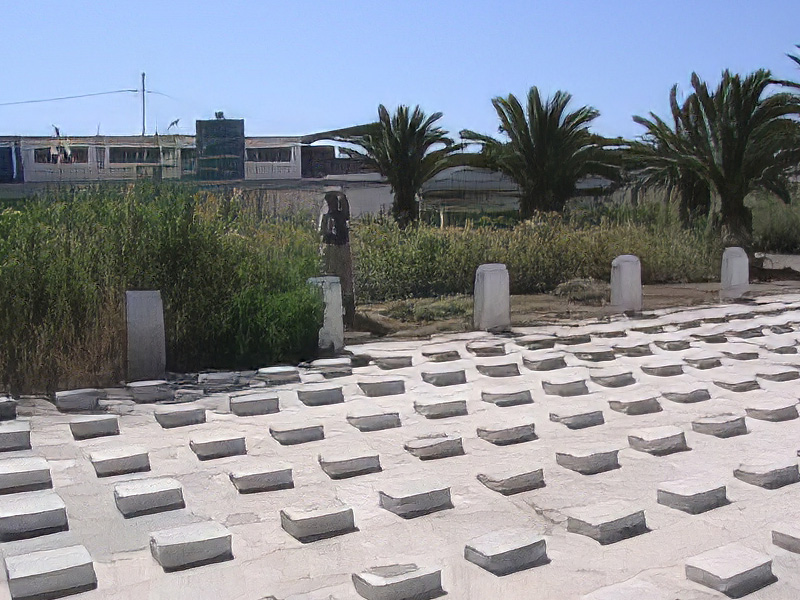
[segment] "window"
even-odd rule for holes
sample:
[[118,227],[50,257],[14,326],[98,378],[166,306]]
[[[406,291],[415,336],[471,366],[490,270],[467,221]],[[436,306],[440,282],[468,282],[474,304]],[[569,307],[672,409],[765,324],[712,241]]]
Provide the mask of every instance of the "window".
[[106,152],[105,147],[95,147],[95,160],[97,165],[99,169],[105,168],[105,154]]
[[191,172],[196,170],[196,149],[192,148],[181,148],[181,168],[183,172]]
[[132,164],[136,163],[160,163],[160,148],[134,147],[111,147],[109,154],[109,163],[116,163]]
[[247,160],[254,162],[291,162],[292,158],[292,147],[278,147],[276,148],[247,148]]
[[65,164],[88,163],[88,147],[75,147],[57,145],[47,148],[36,148],[34,151],[34,161],[37,163],[50,164]]

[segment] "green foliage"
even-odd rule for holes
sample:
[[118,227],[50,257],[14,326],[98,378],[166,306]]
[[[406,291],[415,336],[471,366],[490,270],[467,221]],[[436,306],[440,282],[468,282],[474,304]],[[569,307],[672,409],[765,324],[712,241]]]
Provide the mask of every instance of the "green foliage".
[[387,316],[401,321],[422,323],[458,317],[471,316],[473,305],[472,297],[463,295],[457,295],[438,298],[426,298],[402,300],[398,300],[389,304],[384,312]]
[[124,354],[124,291],[139,289],[160,289],[164,300],[168,369],[182,371],[219,367],[253,367],[280,360],[309,356],[321,318],[321,301],[304,281],[318,272],[317,237],[310,221],[258,221],[238,199],[195,191],[185,186],[141,184],[128,187],[106,187],[67,192],[20,203],[0,213],[0,330],[4,344],[0,348],[0,377],[3,385],[18,389],[42,389],[107,383],[125,377],[120,359]]
[[356,275],[356,292],[361,302],[472,293],[475,271],[481,263],[502,262],[508,267],[512,294],[537,293],[551,291],[560,283],[577,278],[592,278],[603,281],[609,281],[612,260],[618,255],[628,253],[638,255],[642,263],[643,283],[705,281],[716,278],[722,247],[708,241],[701,229],[683,229],[676,219],[663,218],[658,226],[627,221],[616,223],[600,218],[598,223],[584,226],[573,225],[557,214],[537,214],[535,218],[508,229],[482,227],[448,228],[441,229],[424,225],[402,230],[394,224],[375,220],[354,223],[352,240]]
[[797,194],[794,194],[794,201],[790,204],[785,204],[776,198],[764,193],[755,194],[748,201],[753,214],[753,240],[755,249],[766,252],[785,253],[795,254],[800,252],[800,208],[796,203]]

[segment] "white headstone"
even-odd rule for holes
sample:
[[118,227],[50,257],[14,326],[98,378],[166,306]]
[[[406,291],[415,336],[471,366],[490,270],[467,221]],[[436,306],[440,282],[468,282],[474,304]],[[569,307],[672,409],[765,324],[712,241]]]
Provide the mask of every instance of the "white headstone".
[[127,353],[127,381],[160,380],[165,378],[166,360],[166,348],[163,304],[160,291],[126,291]]
[[509,276],[506,266],[502,264],[493,263],[480,265],[476,272],[474,292],[474,327],[478,330],[495,331],[509,329],[511,324],[510,313]]
[[323,325],[319,332],[319,348],[327,353],[337,354],[342,351],[344,344],[343,306],[341,285],[339,277],[333,276],[309,278],[308,283],[321,287],[324,306],[324,312]]
[[612,263],[611,276],[611,303],[614,309],[624,312],[642,312],[641,262],[635,255],[622,255],[615,258]]
[[730,298],[735,298],[744,294],[749,289],[749,261],[745,250],[739,247],[730,247],[725,249],[722,259],[721,276],[721,295]]

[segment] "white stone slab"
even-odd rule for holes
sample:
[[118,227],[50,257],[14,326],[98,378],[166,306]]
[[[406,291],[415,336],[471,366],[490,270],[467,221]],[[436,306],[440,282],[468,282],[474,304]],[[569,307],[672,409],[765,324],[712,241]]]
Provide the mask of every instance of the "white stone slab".
[[545,350],[554,348],[556,341],[557,341],[555,337],[547,335],[542,335],[534,334],[515,339],[515,343],[518,345],[533,351],[540,350]]
[[608,401],[609,407],[614,411],[633,416],[638,415],[650,414],[660,412],[662,408],[656,397],[651,397],[645,394],[644,396],[620,396],[619,398]]
[[631,346],[623,345],[618,345],[613,347],[614,352],[618,355],[628,357],[642,357],[651,356],[653,353],[649,344],[640,344]]
[[195,453],[199,460],[208,460],[231,456],[242,455],[247,453],[245,437],[237,435],[213,432],[196,434],[191,437],[189,444],[191,450]]
[[126,385],[127,390],[130,392],[134,402],[139,403],[169,402],[174,399],[174,389],[164,380],[147,380],[145,381],[139,381],[131,382]]
[[0,452],[7,451],[31,449],[30,434],[30,422],[16,420],[14,421],[0,422]]
[[711,396],[707,388],[699,388],[680,390],[664,391],[661,396],[670,401],[683,404],[688,404],[706,401],[711,399]]
[[744,409],[748,417],[760,420],[772,422],[779,422],[797,419],[798,417],[797,399],[768,398],[754,402]]
[[748,432],[744,416],[733,414],[724,414],[711,416],[702,417],[692,421],[692,429],[696,432],[714,436],[721,438],[727,438],[749,433]]
[[137,446],[115,447],[93,451],[89,456],[98,477],[104,477],[146,471],[150,470],[149,456],[146,449]]
[[563,354],[557,353],[549,353],[547,354],[524,354],[522,358],[523,364],[527,369],[538,372],[544,372],[566,368],[566,363]]
[[366,448],[360,449],[351,447],[344,450],[335,451],[331,450],[321,453],[318,457],[318,461],[323,471],[332,479],[343,479],[382,471],[378,454]]
[[465,372],[462,368],[461,370],[445,371],[422,371],[421,374],[422,380],[435,386],[440,387],[458,385],[466,383],[466,376]]
[[601,425],[605,422],[602,410],[593,410],[586,407],[564,407],[557,409],[550,413],[549,417],[551,421],[564,424],[567,428],[575,430]]
[[470,342],[466,344],[467,351],[478,357],[491,357],[502,356],[506,354],[505,344],[501,342],[483,341],[478,341],[476,342]]
[[481,397],[484,402],[490,403],[500,407],[507,407],[533,403],[531,391],[527,389],[516,389],[505,391],[492,391],[482,390]]
[[278,396],[273,393],[254,390],[246,393],[229,394],[229,409],[231,413],[240,416],[251,416],[271,414],[279,412],[280,409]]
[[556,452],[556,463],[563,467],[575,471],[584,475],[592,475],[619,468],[618,455],[619,450],[602,445],[587,445],[587,446]]
[[292,469],[290,465],[272,461],[255,460],[236,465],[229,473],[229,477],[234,486],[240,494],[246,494],[294,488]]
[[657,492],[657,503],[691,514],[698,514],[728,504],[726,493],[726,486],[700,478],[690,478],[666,482],[659,484]]
[[87,411],[97,410],[99,400],[107,397],[105,390],[90,388],[73,390],[61,391],[55,393],[55,404],[59,411],[64,412]]
[[69,426],[74,439],[79,440],[89,439],[98,437],[118,435],[119,431],[118,419],[116,415],[89,415],[85,416],[74,417],[70,422]]
[[358,385],[366,397],[378,397],[403,394],[405,393],[405,384],[404,380],[378,380],[374,381],[358,381]]
[[52,488],[51,474],[48,462],[42,457],[31,457],[11,458],[0,460],[0,494],[7,494]]
[[689,450],[683,430],[678,427],[672,426],[659,426],[661,427],[646,428],[633,431],[628,434],[628,440],[631,448],[643,452],[658,456],[661,456],[683,451]]
[[578,379],[569,381],[548,381],[542,380],[541,384],[546,395],[554,395],[564,397],[569,397],[588,394],[589,392],[584,379]]
[[45,598],[55,598],[85,592],[97,588],[97,580],[91,557],[84,546],[76,545],[49,550],[43,550],[12,556],[5,556],[4,561],[10,595],[13,600],[31,600]]
[[685,357],[683,359],[686,364],[698,370],[707,370],[717,368],[722,366],[720,358],[716,356],[703,355],[699,356]]
[[511,325],[510,312],[509,276],[505,264],[491,263],[480,265],[475,274],[474,298],[474,326],[476,330],[493,331],[501,331],[509,329]]
[[450,488],[435,481],[415,480],[407,482],[398,481],[385,482],[379,492],[379,506],[405,519],[409,519],[448,509],[453,508],[450,492]]
[[519,376],[520,372],[517,363],[511,362],[512,363],[492,364],[477,364],[476,368],[479,373],[485,376],[499,378]]
[[619,255],[612,261],[611,274],[611,304],[614,309],[620,312],[641,312],[642,304],[641,263],[636,255]]
[[730,372],[726,373],[715,372],[713,382],[717,386],[728,391],[739,393],[752,391],[760,389],[760,386],[756,379],[750,376]]
[[231,533],[222,525],[213,521],[206,521],[158,531],[150,533],[150,549],[154,558],[166,572],[170,572],[233,559],[231,544]]
[[352,508],[341,505],[328,506],[307,508],[288,508],[280,511],[281,526],[289,534],[302,543],[307,543],[338,536],[357,531]]
[[794,553],[800,553],[800,526],[795,522],[784,522],[773,525],[772,532],[772,543],[784,549]]
[[431,599],[444,595],[441,580],[441,570],[427,567],[419,567],[415,564],[400,564],[394,565],[375,567],[351,576],[357,593],[367,600],[402,600]]
[[458,416],[462,416],[468,414],[466,400],[460,399],[453,399],[445,400],[441,399],[420,397],[414,401],[414,407],[415,411],[429,419],[437,419]]
[[382,370],[391,370],[405,368],[412,366],[412,356],[384,356],[382,357],[375,357],[373,360],[376,366]]
[[162,406],[155,409],[154,416],[156,421],[165,429],[181,427],[201,424],[206,422],[206,409],[201,406],[186,404],[177,406]]
[[690,340],[686,339],[663,339],[659,340],[654,340],[655,345],[659,348],[668,352],[675,352],[688,350],[691,346]]
[[602,349],[596,348],[594,344],[589,344],[585,346],[572,347],[572,355],[578,360],[585,362],[598,363],[611,362],[617,359],[613,350],[609,348],[604,348]]
[[449,362],[461,359],[459,350],[453,346],[443,345],[435,346],[424,347],[421,351],[422,356],[433,362]]
[[800,481],[800,472],[796,461],[789,459],[782,460],[758,459],[742,463],[734,472],[735,477],[747,483],[768,489],[776,489]]
[[361,409],[363,410],[353,411],[347,415],[347,421],[361,432],[369,432],[398,427],[402,424],[398,412],[386,412],[376,409]]
[[490,533],[472,540],[465,546],[464,555],[465,559],[498,576],[510,574],[545,564],[549,562],[547,555],[545,538],[538,533],[529,529],[517,528],[509,528]]
[[309,369],[311,373],[316,373],[320,374],[326,379],[332,379],[352,375],[353,362],[351,356],[343,356],[345,357],[327,358],[318,359],[313,361],[309,364]]
[[733,598],[738,598],[749,594],[776,581],[772,571],[772,559],[767,555],[755,551],[737,543],[733,543],[703,553],[686,560],[685,571],[687,579],[708,587]]
[[606,502],[570,510],[567,523],[567,531],[591,537],[603,545],[614,543],[648,532],[644,510],[635,510],[620,502]]
[[311,384],[297,391],[298,400],[307,406],[319,406],[343,403],[344,398],[341,386],[332,386],[325,384],[317,385]]
[[656,358],[640,365],[641,370],[648,375],[659,377],[673,377],[683,374],[683,366],[681,363],[672,361],[666,361],[660,358]]
[[404,449],[421,460],[430,460],[462,455],[464,454],[461,436],[450,436],[442,434],[433,436],[421,437],[408,441],[404,445]]
[[274,424],[269,427],[269,431],[273,438],[282,445],[293,445],[315,441],[324,439],[324,426],[320,423],[286,423],[284,424]]
[[631,371],[621,370],[617,372],[608,372],[604,371],[599,373],[590,375],[591,381],[604,387],[611,388],[615,388],[626,387],[635,384],[636,380]]
[[526,423],[524,424],[507,427],[499,425],[478,427],[477,432],[478,437],[497,446],[502,446],[526,442],[537,439],[534,423]]
[[275,366],[273,367],[265,367],[258,370],[256,377],[270,385],[280,385],[292,383],[300,383],[300,378],[299,369],[291,366]]
[[507,467],[502,469],[494,469],[477,475],[478,481],[488,488],[503,495],[512,495],[540,488],[545,486],[545,482],[542,468],[527,471],[520,467],[512,468]]
[[50,490],[0,496],[0,542],[5,542],[34,537],[67,530],[68,526],[66,507],[60,496]]
[[123,482],[116,485],[114,489],[114,498],[116,506],[125,518],[136,517],[144,515],[180,509],[185,507],[182,487],[179,481],[167,477],[161,478],[140,479]]
[[161,379],[165,376],[166,358],[166,343],[163,304],[160,291],[126,291],[127,379],[131,381]]

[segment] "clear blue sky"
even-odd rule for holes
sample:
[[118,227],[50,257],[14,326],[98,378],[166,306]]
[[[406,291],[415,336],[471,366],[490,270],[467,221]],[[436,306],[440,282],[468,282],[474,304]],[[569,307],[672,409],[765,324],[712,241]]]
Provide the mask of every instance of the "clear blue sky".
[[[147,87],[169,96],[148,95],[147,132],[164,132],[171,121],[180,118],[179,132],[193,133],[195,118],[211,118],[217,109],[229,117],[245,118],[247,135],[305,134],[375,120],[377,105],[420,104],[426,112],[443,111],[442,126],[455,133],[464,128],[495,134],[497,121],[489,100],[500,94],[524,95],[532,84],[549,94],[560,88],[572,93],[574,105],[590,104],[601,111],[595,130],[604,135],[636,136],[642,131],[631,120],[632,114],[667,114],[669,88],[676,82],[686,91],[692,71],[715,84],[724,67],[743,74],[763,66],[781,77],[800,79],[800,71],[784,55],[800,43],[798,0],[655,0],[493,1],[454,0],[220,1],[76,0],[8,2],[0,8],[3,45],[0,103],[139,87],[140,72],[147,72]],[[0,106],[0,134],[51,135],[53,123],[66,135],[124,134],[135,134],[141,130],[140,100],[134,93],[20,106]]]

